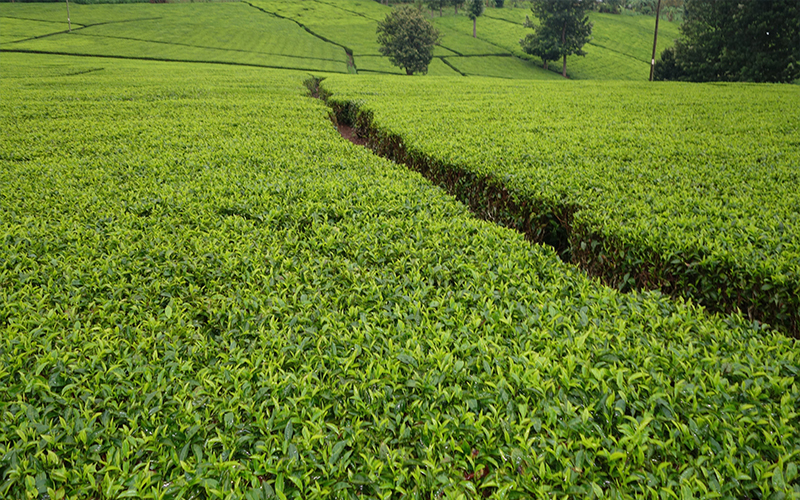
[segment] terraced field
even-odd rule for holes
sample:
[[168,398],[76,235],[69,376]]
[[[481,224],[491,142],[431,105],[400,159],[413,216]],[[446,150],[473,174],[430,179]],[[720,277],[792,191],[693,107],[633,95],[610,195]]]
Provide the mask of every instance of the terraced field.
[[[210,62],[339,73],[404,73],[379,54],[375,33],[378,21],[385,17],[390,8],[371,0],[305,0],[299,3],[280,0],[254,0],[250,2],[187,4],[74,5],[71,12],[74,31],[66,33],[65,10],[61,4],[0,4],[3,28],[0,38],[0,50],[85,55],[177,61]],[[428,70],[431,76],[487,76],[516,79],[557,79],[558,75],[543,70],[540,62],[523,53],[518,42],[529,30],[521,26],[530,10],[526,8],[488,9],[481,19],[477,38],[471,37],[471,21],[463,15],[455,15],[448,9],[443,17],[436,16],[432,20],[444,37]],[[647,79],[649,69],[653,18],[617,16],[593,13],[594,39],[590,44],[590,56],[568,58],[568,73],[572,79]],[[677,37],[677,25],[664,21],[661,26],[659,53]]]
[[[245,3],[90,5],[71,5],[72,33],[67,32],[64,6],[60,4],[1,4],[0,12],[3,17],[4,33],[0,50],[113,57],[114,58],[209,62],[329,72],[348,72],[348,56],[343,48],[311,35],[294,22],[266,14]],[[13,32],[5,34],[6,22],[10,22]]]
[[[254,0],[253,4],[267,11],[296,20],[313,31],[348,48],[352,52],[358,72],[375,73],[404,74],[402,70],[391,65],[385,57],[380,56],[375,34],[377,23],[387,15],[389,8],[371,0],[340,2],[329,0],[315,0],[304,3],[284,2],[280,0]],[[532,79],[548,79],[554,77],[531,63],[514,56],[509,51],[471,36],[471,24],[469,29],[453,29],[434,20],[443,36],[441,44],[434,52],[434,59],[428,73],[433,76],[477,75]]]
[[[593,24],[592,39],[584,48],[587,56],[569,56],[567,62],[567,74],[572,79],[648,81],[653,42],[654,17],[619,15],[590,12],[589,17]],[[530,9],[516,8],[487,9],[481,21],[479,37],[508,51],[521,58],[531,58],[522,51],[518,41],[531,31],[523,26],[526,17],[531,15]],[[679,37],[679,24],[662,19],[659,24],[657,57]],[[442,23],[457,25],[464,29],[469,20],[452,17],[443,19]],[[551,62],[550,70],[561,71],[560,61]],[[540,60],[533,58],[537,64],[541,64]]]
[[[0,50],[5,51],[102,56],[115,58],[222,63],[333,73],[371,72],[398,74],[403,73],[379,53],[376,38],[377,22],[385,17],[389,8],[371,1],[328,2],[321,0],[290,2],[279,0],[257,0],[250,2],[187,4],[76,5],[70,10],[74,30],[68,34],[63,4],[0,4],[4,28],[0,38]],[[532,79],[551,79],[555,76],[499,47],[473,38],[468,34],[442,28],[447,42],[437,49],[428,74],[442,76],[477,75]]]

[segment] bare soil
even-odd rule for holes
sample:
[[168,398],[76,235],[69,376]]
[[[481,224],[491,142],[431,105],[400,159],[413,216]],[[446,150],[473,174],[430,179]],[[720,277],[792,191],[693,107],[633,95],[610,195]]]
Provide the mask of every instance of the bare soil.
[[338,124],[337,126],[338,130],[342,137],[350,141],[354,144],[361,146],[366,146],[368,139],[360,137],[355,129],[347,125],[343,124]]

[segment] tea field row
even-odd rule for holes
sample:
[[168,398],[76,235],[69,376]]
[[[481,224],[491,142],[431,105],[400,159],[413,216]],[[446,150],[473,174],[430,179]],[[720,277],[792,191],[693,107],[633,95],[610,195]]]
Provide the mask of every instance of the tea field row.
[[800,453],[800,352],[797,342],[731,317],[715,317],[656,293],[624,294],[591,281],[544,247],[529,244],[519,234],[473,218],[462,205],[415,174],[339,138],[322,102],[304,97],[303,74],[246,68],[4,54],[0,74],[2,142],[0,148],[0,493],[3,498],[382,498],[412,496],[520,498],[572,495],[588,498],[789,497],[800,494],[797,464]]
[[[300,77],[241,70],[198,69],[174,65],[129,65],[67,77],[5,80],[3,170],[2,451],[3,491],[13,496],[62,491],[73,497],[134,495],[143,498],[188,495],[215,497],[231,493],[324,496],[334,491],[381,496],[391,492],[573,492],[719,489],[724,492],[790,490],[797,481],[794,463],[797,349],[788,340],[715,320],[655,296],[625,296],[592,284],[540,248],[530,246],[515,235],[469,218],[462,208],[415,176],[344,144],[326,123],[321,105],[299,97]],[[722,454],[717,462],[694,456],[696,433]]]
[[623,290],[632,287],[656,288],[692,299],[714,310],[740,311],[750,317],[796,334],[800,325],[800,197],[796,186],[800,184],[800,116],[784,110],[800,108],[800,97],[793,86],[633,84],[618,82],[502,82],[490,79],[403,81],[379,77],[354,79],[337,77],[322,82],[340,108],[358,116],[342,116],[344,120],[357,121],[366,135],[373,126],[373,145],[385,153],[409,162],[448,183],[490,217],[501,218],[540,241],[546,240],[565,252],[565,256]]

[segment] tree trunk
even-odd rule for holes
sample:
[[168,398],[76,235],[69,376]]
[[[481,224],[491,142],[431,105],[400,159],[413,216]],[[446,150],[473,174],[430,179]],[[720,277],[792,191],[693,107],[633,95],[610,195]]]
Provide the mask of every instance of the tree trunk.
[[[564,51],[563,58],[562,75],[565,79],[567,77],[566,72],[566,65],[567,55]],[[562,51],[565,44],[565,40],[566,24],[566,22],[562,28],[561,44],[562,42]]]
[[477,18],[473,19],[473,37],[476,38],[476,24]]
[[454,4],[455,8],[455,14],[458,15],[458,5],[456,4]]
[[413,76],[413,70],[406,68],[406,75],[411,76]]
[[543,66],[544,70],[548,70],[548,61],[545,59],[543,59]]
[[440,13],[440,17],[442,17],[443,13],[442,15],[442,7],[440,3],[440,7],[439,9]]
[[661,0],[658,0],[656,15],[653,48],[651,62],[650,74],[649,81],[653,81],[654,75],[654,67],[657,44],[658,27],[660,14],[660,10]]

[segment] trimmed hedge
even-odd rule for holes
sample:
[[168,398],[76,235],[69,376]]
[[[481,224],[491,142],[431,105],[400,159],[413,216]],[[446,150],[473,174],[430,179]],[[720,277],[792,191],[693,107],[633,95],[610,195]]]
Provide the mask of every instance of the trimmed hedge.
[[[799,117],[781,114],[780,108],[800,105],[793,87],[657,85],[593,83],[530,83],[483,80],[434,79],[410,82],[373,77],[356,80],[331,78],[324,83],[336,118],[355,125],[378,153],[405,164],[438,182],[484,217],[515,228],[536,241],[552,245],[568,260],[619,289],[658,289],[675,296],[690,298],[713,311],[736,312],[796,336],[800,327],[800,240],[796,166],[800,158],[795,143]],[[559,101],[570,110],[560,114]]]

